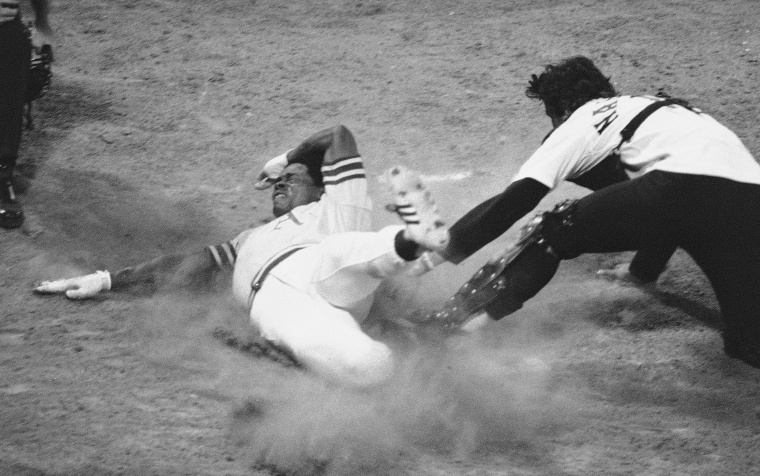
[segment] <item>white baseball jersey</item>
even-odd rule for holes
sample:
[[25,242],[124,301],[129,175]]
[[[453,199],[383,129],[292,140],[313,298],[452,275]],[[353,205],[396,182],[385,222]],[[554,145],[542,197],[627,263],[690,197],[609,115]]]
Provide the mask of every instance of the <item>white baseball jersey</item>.
[[[220,267],[234,265],[233,294],[240,303],[246,303],[251,291],[251,282],[259,271],[272,259],[293,246],[319,243],[331,234],[353,231],[372,231],[371,217],[372,203],[367,193],[367,183],[361,157],[354,157],[339,160],[332,164],[322,166],[325,191],[319,201],[298,207],[266,224],[243,232],[231,241],[207,248]],[[270,274],[287,283],[290,278],[275,267]]]
[[[634,178],[653,170],[720,177],[740,182],[760,184],[760,166],[735,134],[707,114],[692,111],[681,106],[671,105],[657,110],[642,123],[629,142],[624,143],[620,150],[621,161],[629,176]],[[578,108],[563,124],[558,127],[523,165],[513,180],[532,178],[552,189],[564,181],[578,178],[610,155],[621,142],[620,132],[639,112],[658,98],[652,97],[619,96],[593,100]]]

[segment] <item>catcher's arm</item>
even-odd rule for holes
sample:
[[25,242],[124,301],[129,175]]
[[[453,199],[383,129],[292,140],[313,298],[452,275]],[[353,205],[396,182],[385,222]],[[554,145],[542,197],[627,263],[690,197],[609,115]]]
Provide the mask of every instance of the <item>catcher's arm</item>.
[[84,299],[93,297],[103,291],[120,291],[128,289],[136,285],[151,285],[151,287],[186,288],[194,288],[207,285],[211,282],[211,278],[220,270],[216,262],[206,248],[198,252],[189,254],[175,254],[162,256],[135,266],[122,269],[112,274],[107,271],[100,271],[90,274],[72,278],[41,282],[34,287],[33,292],[40,294],[64,294],[71,299]]

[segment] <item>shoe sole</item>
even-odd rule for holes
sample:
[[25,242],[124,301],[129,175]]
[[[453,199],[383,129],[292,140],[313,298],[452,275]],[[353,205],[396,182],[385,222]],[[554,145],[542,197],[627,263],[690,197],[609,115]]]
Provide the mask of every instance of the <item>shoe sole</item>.
[[404,167],[397,166],[390,169],[386,175],[393,194],[395,204],[392,208],[406,224],[409,236],[414,241],[424,248],[434,251],[443,250],[449,243],[449,234],[445,223],[438,212],[437,206],[431,196],[430,192],[421,180],[417,173]]
[[20,228],[24,221],[24,217],[9,219],[0,219],[0,228],[9,229],[13,229]]

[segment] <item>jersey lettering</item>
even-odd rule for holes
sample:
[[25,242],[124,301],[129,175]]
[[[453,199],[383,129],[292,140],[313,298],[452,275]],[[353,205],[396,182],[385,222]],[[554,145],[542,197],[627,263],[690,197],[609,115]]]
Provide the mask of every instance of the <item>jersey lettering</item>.
[[606,114],[598,123],[594,124],[594,126],[600,136],[604,131],[612,122],[618,118],[616,110],[617,104],[617,98],[612,98],[608,103],[604,104],[598,109],[593,112],[594,116],[601,114]]
[[613,112],[613,113],[605,117],[598,123],[594,125],[598,133],[601,135],[606,128],[616,119],[618,118],[617,112]]

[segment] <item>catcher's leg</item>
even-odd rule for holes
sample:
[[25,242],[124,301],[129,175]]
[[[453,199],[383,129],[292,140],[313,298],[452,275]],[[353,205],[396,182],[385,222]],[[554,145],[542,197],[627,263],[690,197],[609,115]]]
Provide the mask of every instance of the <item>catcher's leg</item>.
[[[446,307],[431,318],[441,317],[455,324],[462,322],[475,312],[485,309],[495,318],[500,318],[520,308],[523,302],[537,293],[552,277],[560,259],[572,259],[584,253],[600,253],[646,249],[665,243],[677,243],[673,229],[679,221],[679,208],[673,204],[673,197],[682,195],[687,188],[678,174],[671,174],[654,171],[636,179],[612,185],[576,201],[563,202],[550,212],[539,214],[536,219],[525,227],[523,236],[505,251],[502,259],[490,262],[447,303]],[[452,310],[458,306],[453,318],[446,319],[441,313]]]
[[501,287],[497,298],[485,305],[484,309],[492,319],[497,320],[520,309],[525,301],[533,297],[550,281],[556,272],[560,261],[554,253],[540,244],[534,243],[525,249],[515,261],[503,271],[497,280],[497,285]]
[[497,320],[520,309],[524,302],[536,295],[553,277],[559,265],[560,258],[551,243],[551,238],[557,231],[572,224],[572,215],[575,208],[575,201],[568,200],[559,204],[552,211],[539,214],[523,228],[520,238],[514,243],[508,246],[500,257],[489,262],[482,268],[451,297],[444,307],[431,315],[429,319],[442,321],[449,325],[458,326],[479,313],[486,312],[492,319]]

